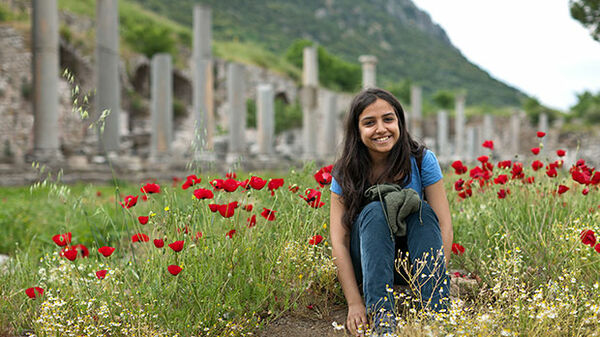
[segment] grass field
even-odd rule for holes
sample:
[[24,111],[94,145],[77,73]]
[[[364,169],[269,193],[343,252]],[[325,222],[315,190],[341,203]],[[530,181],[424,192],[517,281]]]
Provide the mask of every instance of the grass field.
[[[13,257],[0,274],[0,335],[18,334],[29,328],[39,336],[122,335],[247,336],[284,313],[321,317],[332,305],[344,302],[331,259],[328,238],[329,189],[319,184],[313,175],[320,169],[310,165],[301,170],[270,177],[238,172],[235,178],[197,174],[199,181],[181,176],[179,181],[157,182],[159,193],[147,193],[156,187],[151,180],[117,187],[87,185],[67,186],[50,182],[31,187],[0,189],[0,251]],[[401,335],[504,336],[598,336],[600,329],[600,243],[597,244],[600,172],[582,162],[566,168],[557,153],[543,149],[532,161],[493,162],[493,151],[468,168],[456,163],[445,174],[455,233],[455,249],[450,268],[463,271],[458,277],[477,280],[477,287],[454,298],[451,309],[442,315],[405,309],[398,324]],[[100,247],[116,248],[107,258],[99,252]],[[83,244],[90,254],[82,258],[83,249]]]

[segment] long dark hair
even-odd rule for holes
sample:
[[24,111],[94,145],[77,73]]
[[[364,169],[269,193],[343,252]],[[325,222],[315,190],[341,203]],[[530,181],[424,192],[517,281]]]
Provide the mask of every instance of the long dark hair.
[[363,194],[370,184],[369,179],[372,173],[372,164],[368,150],[361,140],[358,124],[360,114],[370,105],[378,99],[383,99],[393,107],[398,120],[399,132],[399,138],[387,157],[383,174],[375,179],[377,183],[386,182],[392,182],[404,186],[410,182],[412,168],[410,158],[412,156],[420,160],[423,155],[424,146],[411,137],[406,126],[404,111],[399,101],[388,91],[377,88],[370,88],[362,91],[353,98],[348,115],[346,116],[342,156],[335,162],[333,175],[342,187],[342,198],[345,209],[343,217],[343,224],[350,229],[355,218],[364,206],[366,201]]

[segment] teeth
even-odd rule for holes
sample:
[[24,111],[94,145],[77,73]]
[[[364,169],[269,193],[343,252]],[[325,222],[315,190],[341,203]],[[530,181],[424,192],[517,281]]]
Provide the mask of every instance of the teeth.
[[389,136],[385,137],[375,139],[376,142],[384,142],[386,141],[391,137]]

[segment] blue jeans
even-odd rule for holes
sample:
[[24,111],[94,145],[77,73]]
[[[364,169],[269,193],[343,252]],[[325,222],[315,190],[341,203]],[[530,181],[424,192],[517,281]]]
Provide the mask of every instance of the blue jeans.
[[362,284],[366,307],[368,312],[375,312],[382,308],[391,312],[395,312],[393,295],[385,288],[393,288],[393,284],[399,284],[400,275],[396,270],[395,265],[398,249],[404,247],[408,250],[411,266],[412,279],[411,290],[420,289],[416,295],[420,295],[421,304],[433,310],[438,311],[447,307],[449,292],[449,280],[442,251],[442,238],[438,219],[432,208],[425,202],[421,202],[421,209],[408,216],[405,220],[407,225],[407,235],[403,237],[394,237],[386,221],[381,202],[375,201],[366,205],[359,214],[352,228],[350,246],[350,252],[356,278],[358,284]]

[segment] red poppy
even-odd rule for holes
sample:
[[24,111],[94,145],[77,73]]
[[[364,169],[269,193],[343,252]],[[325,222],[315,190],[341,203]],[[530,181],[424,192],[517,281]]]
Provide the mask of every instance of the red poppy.
[[588,189],[587,187],[583,189],[582,192],[583,195],[587,195],[589,192],[589,187]]
[[208,206],[211,211],[213,212],[217,212],[219,208],[219,205],[217,204],[209,204]]
[[561,185],[558,186],[558,193],[561,194],[562,194],[568,191],[569,189],[570,188],[566,186],[561,184]]
[[227,173],[226,174],[226,178],[236,179],[237,177],[236,173],[234,172],[229,172]]
[[149,216],[139,216],[138,219],[139,223],[143,225],[147,224],[149,220]]
[[596,244],[594,248],[596,252],[600,253],[600,244]]
[[288,186],[288,190],[293,193],[295,193],[299,190],[299,186],[295,184]]
[[259,177],[254,176],[250,178],[249,185],[254,189],[259,190],[263,188],[267,182],[267,181]]
[[600,184],[600,171],[596,171],[591,179],[590,183],[594,185],[596,185]]
[[477,160],[483,163],[487,162],[489,159],[489,157],[485,155],[483,155],[479,157],[478,156]]
[[200,189],[196,189],[193,193],[196,198],[200,200],[207,199],[212,199],[214,196],[213,192],[207,189],[201,188]]
[[556,151],[556,154],[560,157],[561,157],[565,156],[566,152],[565,150],[561,149],[560,149]]
[[494,179],[494,183],[497,184],[506,184],[508,181],[508,176],[504,174],[500,175]]
[[176,252],[180,252],[183,248],[184,244],[184,241],[180,240],[178,241],[176,241],[168,245],[172,250]]
[[149,237],[146,234],[142,233],[137,233],[132,236],[132,242],[147,242],[149,241]]
[[452,252],[457,255],[461,255],[465,252],[465,248],[461,245],[457,243],[453,243],[452,246]]
[[228,192],[233,192],[238,188],[239,184],[239,182],[231,178],[227,179],[222,183],[222,185],[224,190]]
[[73,249],[81,255],[81,257],[87,258],[89,255],[89,251],[87,247],[85,245],[81,244],[76,244],[71,247],[71,249]]
[[172,176],[172,187],[175,187],[178,183],[179,182],[183,180],[184,179],[174,176]]
[[77,250],[72,248],[67,247],[61,251],[62,255],[68,259],[68,260],[73,261],[77,258]]
[[553,178],[553,177],[557,177],[557,172],[555,168],[548,168],[546,172],[547,176]]
[[503,160],[505,161],[501,161],[497,163],[498,168],[508,169],[512,167],[512,161],[510,160]]
[[202,238],[203,234],[201,231],[197,231],[194,237],[195,240],[198,240]]
[[98,190],[97,192],[96,190],[96,195],[97,197],[101,197],[102,196],[102,192]]
[[532,162],[532,167],[534,171],[536,171],[543,167],[544,167],[544,166],[543,162],[539,161],[540,160],[536,160]]
[[533,176],[529,176],[531,177],[527,177],[525,180],[526,183],[529,184],[533,184],[535,181],[535,177]]
[[588,245],[593,248],[596,243],[595,231],[588,229],[586,230],[582,230],[581,234],[580,232],[580,237],[583,244]]
[[472,190],[470,187],[462,191],[458,194],[460,198],[465,199],[468,197],[472,196]]
[[275,215],[276,211],[265,208],[264,207],[262,213],[261,211],[261,216],[263,216],[266,220],[271,221],[275,220]]
[[213,189],[218,191],[223,189],[224,180],[222,179],[214,179],[208,183],[213,187]]
[[44,289],[39,287],[34,287],[30,288],[27,288],[25,291],[26,294],[29,298],[34,299],[39,296],[41,297],[43,295],[44,291]]
[[456,160],[458,161],[454,161],[451,165],[451,167],[455,169],[455,174],[459,175],[467,172],[468,170],[469,169],[465,166],[463,164],[460,160]]
[[510,191],[507,189],[508,190],[502,189],[500,189],[497,193],[499,199],[505,199],[507,195]]
[[141,193],[151,194],[156,193],[160,193],[160,186],[157,184],[153,183],[149,183],[145,185],[140,189]]
[[536,135],[537,135],[538,138],[543,138],[546,134],[546,133],[541,131],[537,131]]
[[464,181],[463,179],[459,179],[454,183],[454,187],[456,191],[461,191],[465,182]]
[[274,179],[270,179],[267,188],[271,191],[271,195],[273,196],[275,192],[275,190],[284,185],[284,179],[278,178]]
[[121,206],[128,209],[136,205],[137,204],[138,196],[127,195],[124,199],[123,202],[120,202]]
[[244,190],[248,189],[249,183],[249,179],[245,179],[247,180],[241,181],[239,182],[239,186],[243,188]]
[[186,177],[186,180],[182,186],[182,190],[183,188],[184,190],[192,186],[201,182],[201,181],[202,180],[195,175],[193,174]]
[[67,233],[54,235],[52,238],[53,241],[60,247],[66,246],[71,243],[72,233],[70,232]]
[[253,205],[252,204],[248,204],[244,206],[243,205],[243,209],[249,212],[252,211],[253,207]]
[[538,147],[534,147],[536,148],[531,148],[531,152],[535,155],[538,155],[540,151],[540,148]]
[[332,177],[331,172],[333,168],[333,165],[329,165],[324,167],[323,167],[316,172],[314,176],[315,179],[320,186],[320,187],[324,187],[326,185],[330,184],[332,180]]
[[182,268],[180,266],[176,265],[169,265],[168,268],[169,273],[175,276],[179,274],[182,270]]
[[323,241],[323,237],[320,235],[315,235],[309,239],[309,245],[317,245]]
[[484,148],[488,148],[488,149],[492,150],[494,149],[494,145],[492,140],[485,140],[482,145]]
[[107,270],[100,270],[95,273],[98,279],[102,280],[103,279],[104,279],[108,272]]
[[232,217],[234,214],[235,208],[237,207],[238,203],[236,202],[232,202],[228,204],[226,204],[218,205],[218,210],[221,215],[226,218]]
[[229,239],[233,239],[231,238],[236,234],[236,230],[234,229],[231,230],[226,233],[226,237]]
[[160,248],[164,247],[164,241],[161,239],[154,239],[153,242],[156,248]]
[[322,193],[320,191],[313,189],[308,189],[305,191],[305,195],[300,195],[300,197],[304,199],[310,206],[314,208],[318,208],[322,207],[325,203],[321,201],[321,197]]
[[250,217],[247,218],[247,227],[250,228],[254,227],[256,224],[256,216],[255,214]]
[[189,232],[189,226],[186,224],[185,226],[181,228],[177,228],[177,232],[179,233],[184,232],[186,234],[190,233]]
[[108,257],[115,251],[115,248],[107,246],[102,246],[104,247],[100,247],[98,250],[103,256]]

